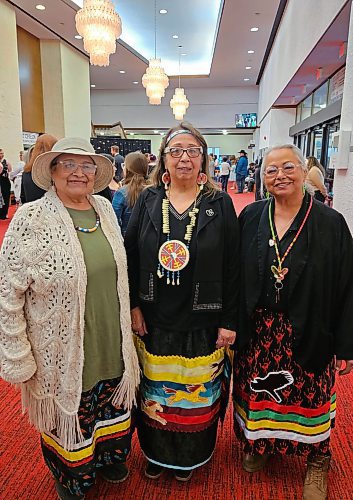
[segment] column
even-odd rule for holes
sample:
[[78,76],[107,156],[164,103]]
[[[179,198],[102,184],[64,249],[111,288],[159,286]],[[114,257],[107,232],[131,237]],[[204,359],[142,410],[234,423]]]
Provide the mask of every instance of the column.
[[0,45],[0,142],[0,147],[5,151],[5,158],[15,165],[19,158],[19,151],[23,149],[22,138],[22,118],[20,92],[19,67],[18,62],[16,23],[15,12],[11,6],[2,0],[0,0],[1,35],[2,42]]
[[351,13],[347,48],[346,67],[344,87],[342,106],[340,128],[343,131],[349,131],[352,133],[349,149],[348,169],[336,169],[335,174],[333,188],[334,196],[333,207],[343,214],[352,233],[353,233],[353,143],[353,55],[353,9],[351,9]]

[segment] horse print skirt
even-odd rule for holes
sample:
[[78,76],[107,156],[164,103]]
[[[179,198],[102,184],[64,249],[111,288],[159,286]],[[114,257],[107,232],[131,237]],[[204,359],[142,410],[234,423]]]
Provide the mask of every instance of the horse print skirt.
[[150,328],[145,336],[134,338],[143,374],[140,390],[139,417],[136,419],[138,434],[142,450],[148,460],[158,465],[173,469],[191,470],[205,464],[211,457],[215,447],[219,417],[224,414],[229,390],[230,365],[224,349],[216,349],[217,328],[179,332]]

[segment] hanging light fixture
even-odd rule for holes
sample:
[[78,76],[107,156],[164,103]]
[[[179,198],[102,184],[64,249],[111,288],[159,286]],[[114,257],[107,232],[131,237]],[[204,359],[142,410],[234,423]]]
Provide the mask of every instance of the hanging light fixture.
[[183,46],[179,46],[179,87],[175,89],[175,93],[172,98],[170,102],[170,107],[172,108],[175,119],[179,121],[183,120],[183,118],[189,105],[189,102],[184,92],[184,88],[181,88],[180,80],[181,70],[180,68],[181,64],[180,54],[180,50]]
[[77,31],[83,37],[84,43],[84,48],[90,55],[90,64],[100,66],[109,66],[109,56],[116,52],[116,39],[119,38],[122,32],[122,26],[120,17],[115,10],[111,0],[84,0],[82,9],[77,12],[75,18]]
[[165,95],[165,90],[169,84],[169,80],[161,64],[161,59],[156,57],[157,26],[156,13],[156,0],[155,1],[155,56],[149,60],[149,65],[145,73],[142,78],[142,84],[146,89],[146,94],[149,99],[149,103],[153,105],[157,105],[161,104],[161,100]]

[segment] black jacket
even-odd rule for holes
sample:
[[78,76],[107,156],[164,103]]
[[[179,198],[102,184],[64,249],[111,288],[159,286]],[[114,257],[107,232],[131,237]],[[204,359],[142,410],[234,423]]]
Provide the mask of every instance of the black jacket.
[[[236,330],[239,278],[238,252],[239,242],[239,235],[238,222],[231,199],[226,193],[217,192],[215,196],[203,196],[200,204],[195,231],[197,256],[193,278],[192,302],[190,306],[195,314],[199,311],[221,313],[221,322],[220,327]],[[158,254],[162,224],[161,206],[164,195],[164,188],[147,188],[140,196],[133,210],[125,237],[125,244],[127,253],[130,288],[131,308],[139,305],[141,301],[154,302],[158,301],[157,292],[157,276]]]
[[20,194],[22,204],[30,202],[35,201],[43,197],[46,191],[37,186],[33,181],[31,172],[23,172],[22,176],[21,187],[21,196]]
[[[284,286],[289,286],[288,311],[293,326],[294,342],[294,354],[300,365],[311,371],[320,371],[325,367],[334,354],[340,359],[353,359],[353,239],[342,214],[313,199],[313,206],[301,236],[306,238],[305,250],[298,254],[298,248],[295,244],[290,253],[290,270]],[[239,219],[241,230],[241,250],[242,286],[241,290],[240,323],[237,341],[240,349],[247,345],[253,332],[252,315],[257,307],[263,284],[264,267],[267,260],[268,243],[270,235],[268,216],[268,199],[248,205],[242,212]]]

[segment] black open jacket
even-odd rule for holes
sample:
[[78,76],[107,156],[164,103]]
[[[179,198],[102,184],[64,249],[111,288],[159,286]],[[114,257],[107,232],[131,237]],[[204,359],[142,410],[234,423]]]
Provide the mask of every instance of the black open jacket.
[[[192,238],[196,237],[196,249],[197,255],[193,277],[192,303],[189,305],[193,313],[200,311],[214,312],[220,314],[220,327],[236,330],[236,326],[238,299],[239,275],[239,262],[237,257],[239,249],[239,234],[238,223],[231,198],[226,193],[218,192],[213,196],[203,195],[199,208],[197,224]],[[138,306],[142,301],[153,302],[158,302],[157,289],[157,276],[158,254],[162,225],[162,216],[161,207],[165,189],[150,187],[143,191],[136,203],[131,216],[125,237],[125,245],[127,253],[130,290],[131,308]]]
[[[285,279],[285,286],[289,286],[288,308],[289,318],[292,323],[294,338],[294,355],[299,364],[309,371],[321,371],[335,354],[338,359],[353,359],[353,239],[343,216],[333,209],[313,199],[313,206],[301,236],[306,238],[307,243],[299,254],[295,244],[291,250],[290,271]],[[242,282],[239,312],[239,327],[236,346],[241,349],[248,345],[253,332],[252,316],[259,303],[263,285],[264,271],[270,235],[268,216],[268,200],[254,202],[243,210],[239,218],[241,230],[241,264]],[[310,195],[306,194],[306,202]]]

